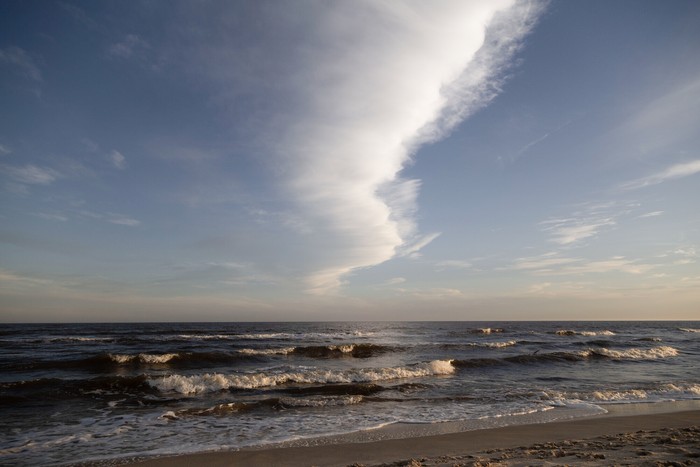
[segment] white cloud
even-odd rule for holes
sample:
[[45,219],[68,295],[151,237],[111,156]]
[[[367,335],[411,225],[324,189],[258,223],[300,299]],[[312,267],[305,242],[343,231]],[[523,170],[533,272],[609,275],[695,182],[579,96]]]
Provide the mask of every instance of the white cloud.
[[473,266],[471,262],[459,260],[446,260],[440,261],[434,265],[439,268],[468,269],[472,268]]
[[659,216],[663,214],[665,212],[663,211],[654,211],[652,212],[646,213],[639,216],[639,218],[646,218]]
[[20,75],[33,81],[40,82],[42,81],[42,75],[34,60],[24,49],[17,47],[8,47],[0,49],[0,65],[6,64],[14,68]]
[[629,260],[623,257],[617,256],[606,260],[582,262],[565,266],[555,270],[541,271],[537,271],[537,274],[546,275],[568,275],[597,273],[622,272],[632,274],[642,274],[647,272],[656,267],[655,265],[642,263],[635,260]]
[[0,168],[8,175],[16,181],[21,183],[33,185],[48,185],[60,177],[60,174],[56,171],[50,168],[41,167],[31,164],[19,167],[17,166],[1,166]]
[[548,269],[556,266],[560,266],[582,261],[580,259],[561,257],[551,257],[551,255],[542,255],[544,256],[536,257],[518,258],[509,269],[518,270],[535,270]]
[[129,34],[124,37],[124,39],[110,46],[108,50],[109,54],[115,57],[125,59],[129,59],[138,52],[149,47],[149,44],[137,35],[133,34]]
[[617,224],[613,218],[585,218],[575,219],[560,219],[541,222],[545,231],[550,233],[552,242],[562,245],[569,245],[597,235],[600,230],[605,227]]
[[13,153],[11,152],[13,151],[6,146],[1,144],[0,145],[0,155],[5,155]]
[[655,174],[625,183],[621,185],[621,190],[634,190],[658,184],[663,182],[693,175],[700,172],[700,160],[695,160],[685,163],[677,164],[669,167]]
[[126,160],[124,156],[117,150],[113,150],[109,155],[109,159],[115,168],[122,170],[126,168]]
[[388,285],[396,285],[401,284],[406,282],[406,278],[402,277],[395,277],[388,280],[387,280],[385,284]]
[[69,218],[62,214],[52,213],[36,213],[36,216],[40,217],[47,220],[53,220],[57,221],[66,222]]
[[379,264],[398,255],[414,255],[438,235],[419,236],[415,220],[416,203],[420,182],[401,178],[400,173],[419,145],[439,138],[498,94],[502,83],[501,74],[540,10],[534,4],[502,0],[482,2],[341,2],[325,5],[307,46],[303,73],[295,78],[299,92],[299,101],[307,103],[283,131],[284,149],[288,180],[287,187],[301,214],[327,242],[316,270],[307,278],[309,291],[320,294],[331,292],[342,284],[342,277],[354,270]]
[[126,217],[114,216],[115,217],[108,218],[107,221],[113,224],[128,226],[132,227],[140,225],[142,223],[138,220]]
[[464,298],[465,296],[463,292],[459,289],[447,288],[433,288],[431,289],[412,291],[411,294],[413,297],[424,300],[439,300],[459,298]]

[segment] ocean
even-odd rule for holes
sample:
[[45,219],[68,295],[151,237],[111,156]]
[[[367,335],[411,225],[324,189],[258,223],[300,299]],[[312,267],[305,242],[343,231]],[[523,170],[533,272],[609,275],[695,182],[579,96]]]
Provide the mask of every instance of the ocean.
[[370,438],[376,428],[399,424],[418,427],[449,426],[460,430],[529,422],[543,422],[604,413],[610,404],[647,403],[700,399],[700,322],[336,322],[328,323],[177,323],[0,325],[0,465],[67,464],[195,452],[284,443],[294,445],[312,444],[324,436],[364,433]]

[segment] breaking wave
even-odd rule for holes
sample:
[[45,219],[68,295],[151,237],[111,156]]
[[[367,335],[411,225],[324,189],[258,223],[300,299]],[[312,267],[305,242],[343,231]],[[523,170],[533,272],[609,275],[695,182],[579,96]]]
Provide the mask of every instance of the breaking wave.
[[622,350],[614,350],[602,347],[583,350],[575,352],[559,352],[524,354],[500,358],[484,358],[453,361],[453,365],[459,368],[479,368],[507,363],[522,364],[528,364],[552,362],[577,362],[592,359],[637,360],[651,360],[679,356],[678,350],[668,346],[661,346],[648,349],[637,348]]
[[581,400],[589,402],[602,403],[614,403],[667,400],[679,400],[696,399],[700,398],[700,384],[690,383],[666,383],[644,388],[607,389],[603,389],[586,392],[571,392],[549,391],[543,393],[545,399],[554,400]]
[[351,395],[349,396],[326,396],[302,398],[290,397],[279,397],[247,402],[234,402],[218,404],[212,407],[200,408],[191,408],[174,411],[169,411],[162,415],[161,418],[170,419],[177,419],[185,417],[200,416],[226,416],[239,413],[246,413],[254,410],[267,409],[276,411],[297,408],[310,408],[342,406],[353,405],[358,404],[364,401],[364,397],[360,395]]
[[181,375],[172,375],[154,379],[149,379],[148,383],[155,388],[162,392],[173,392],[183,394],[193,394],[213,392],[231,389],[250,389],[270,387],[294,383],[301,384],[318,384],[384,381],[388,380],[452,374],[455,368],[449,360],[436,360],[411,366],[383,368],[366,368],[346,370],[304,370],[291,372],[275,373],[234,374],[228,375],[217,373],[187,376]]
[[387,346],[374,344],[346,344],[342,345],[312,346],[291,347],[266,349],[242,349],[237,352],[247,355],[294,355],[312,358],[340,358],[344,357],[365,358],[369,358],[387,352],[395,350],[395,348]]
[[562,336],[588,336],[586,337],[595,336],[613,336],[617,334],[612,331],[608,330],[592,331],[579,331],[564,329],[560,330],[554,331],[554,334]]
[[674,357],[679,354],[678,350],[669,346],[661,346],[648,349],[642,349],[636,348],[624,350],[613,350],[605,348],[591,349],[583,352],[588,356],[603,356],[615,359],[622,359],[641,360],[656,359]]

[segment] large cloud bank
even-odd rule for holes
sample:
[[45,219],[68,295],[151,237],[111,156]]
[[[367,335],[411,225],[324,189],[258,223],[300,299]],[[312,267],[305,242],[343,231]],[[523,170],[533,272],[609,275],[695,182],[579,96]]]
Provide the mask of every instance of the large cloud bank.
[[397,256],[414,253],[436,237],[436,233],[419,235],[414,217],[420,181],[401,178],[400,173],[420,145],[438,139],[497,95],[510,61],[533,24],[540,8],[533,3],[520,3],[507,0],[459,1],[433,2],[337,2],[325,7],[319,15],[305,54],[304,72],[296,78],[303,108],[298,118],[286,128],[283,146],[288,169],[286,187],[305,220],[323,239],[323,259],[307,280],[309,293],[325,294],[337,290],[346,275],[354,270],[379,264]]

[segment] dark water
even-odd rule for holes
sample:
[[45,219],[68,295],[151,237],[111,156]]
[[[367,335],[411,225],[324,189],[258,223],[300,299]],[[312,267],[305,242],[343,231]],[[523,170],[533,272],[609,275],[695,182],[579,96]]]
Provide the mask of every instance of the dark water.
[[521,417],[534,417],[543,422],[565,414],[580,416],[602,412],[607,404],[616,403],[700,399],[700,322],[570,322],[422,323],[275,323],[0,325],[0,463],[10,465],[55,464],[129,456],[177,453],[241,447],[373,428],[398,422],[425,423],[463,420],[477,428],[499,418],[516,424]]

